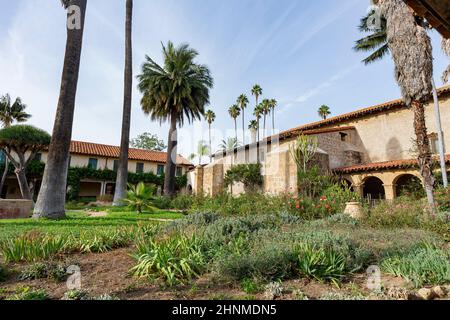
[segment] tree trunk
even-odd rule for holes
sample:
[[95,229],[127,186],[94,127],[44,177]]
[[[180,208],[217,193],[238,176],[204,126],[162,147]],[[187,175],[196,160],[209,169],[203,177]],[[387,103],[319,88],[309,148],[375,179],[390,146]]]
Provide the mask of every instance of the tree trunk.
[[7,156],[5,154],[5,162],[4,164],[5,166],[0,183],[0,198],[3,192],[4,184],[5,184],[9,169],[9,160]]
[[414,128],[416,136],[416,141],[418,153],[418,161],[425,188],[427,195],[428,202],[433,213],[435,210],[435,205],[433,191],[435,180],[433,176],[432,169],[432,160],[429,139],[427,133],[425,114],[424,108],[422,103],[418,101],[413,101],[412,106],[414,114]]
[[[235,141],[237,147],[238,144],[238,140],[237,125],[237,120],[236,118],[234,119],[235,125]],[[234,154],[234,149],[233,152]]]
[[177,150],[177,116],[175,112],[172,112],[170,120],[170,127],[168,140],[167,159],[165,168],[165,172],[164,193],[166,196],[173,197],[175,193],[175,174],[176,170]]
[[212,147],[211,132],[211,124],[209,124],[209,149],[210,159],[210,163],[212,163]]
[[67,176],[69,164],[69,152],[72,134],[73,120],[81,54],[87,0],[72,0],[71,5],[77,5],[80,9],[80,14],[81,29],[67,29],[67,37],[65,57],[59,98],[51,142],[49,148],[47,163],[44,171],[42,184],[34,211],[33,217],[60,218],[65,216],[65,207],[67,180]]
[[122,124],[121,147],[116,183],[114,199],[114,205],[119,206],[123,204],[122,201],[126,196],[127,183],[128,179],[128,170],[129,148],[130,135],[131,117],[132,91],[132,83],[133,81],[132,76],[133,72],[132,67],[132,24],[133,4],[133,0],[126,0],[126,15],[125,60],[124,83],[124,94],[123,115]]
[[437,90],[433,79],[433,95],[435,111],[436,125],[438,133],[438,137],[439,151],[440,158],[441,172],[443,183],[444,188],[448,188],[448,180],[446,164],[445,155],[445,146],[443,133],[441,119],[439,101]]
[[264,115],[264,125],[263,138],[267,137],[266,136],[266,115]]
[[32,200],[32,196],[31,191],[28,184],[25,172],[25,169],[16,169],[15,172],[18,182],[21,193],[23,199],[30,200]]
[[242,108],[242,124],[243,132],[242,134],[243,140],[242,142],[244,146],[246,145],[245,140],[245,108]]
[[275,111],[273,108],[272,113],[272,127],[273,129],[272,134],[275,134]]

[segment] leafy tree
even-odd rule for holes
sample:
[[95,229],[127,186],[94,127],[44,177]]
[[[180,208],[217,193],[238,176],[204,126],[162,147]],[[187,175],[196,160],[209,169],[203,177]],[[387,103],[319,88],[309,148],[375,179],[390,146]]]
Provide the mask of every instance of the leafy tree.
[[43,151],[50,143],[51,136],[47,132],[29,125],[16,125],[0,130],[0,147],[3,148],[6,155],[15,168],[15,173],[17,177],[21,193],[23,198],[31,200],[32,198],[31,192],[26,177],[26,170],[29,165],[35,158],[37,153]]
[[326,120],[329,115],[331,115],[330,109],[327,105],[323,105],[318,109],[318,113],[320,117],[324,120]]
[[81,55],[87,0],[62,0],[63,5],[66,9],[71,5],[77,6],[80,10],[80,15],[75,19],[79,19],[79,28],[71,28],[67,24],[67,37],[63,71],[62,73],[60,93],[49,151],[47,157],[47,161],[39,194],[34,210],[34,217],[57,218],[65,217],[65,207],[68,167],[69,167],[69,152],[72,135],[73,121]]
[[141,105],[144,112],[150,116],[152,120],[166,121],[170,123],[164,192],[166,196],[173,196],[175,192],[175,180],[177,145],[177,125],[183,126],[186,119],[189,123],[205,115],[205,107],[209,102],[209,91],[213,86],[213,81],[208,67],[195,63],[194,59],[198,56],[198,52],[184,43],[176,48],[172,42],[168,42],[167,46],[163,46],[164,66],[160,66],[147,55],[142,68],[142,72],[138,77],[139,83],[138,87],[143,96],[141,100]]
[[205,118],[208,124],[209,130],[209,146],[210,158],[210,162],[212,162],[212,150],[211,131],[211,127],[213,122],[215,121],[216,117],[215,113],[211,110],[208,110],[205,115]]
[[261,164],[242,164],[234,166],[229,170],[228,170],[225,176],[225,182],[226,186],[230,186],[236,183],[243,183],[246,191],[251,192],[255,191],[259,187],[263,184],[263,178],[261,174]]
[[139,135],[138,136],[138,137],[131,140],[130,143],[133,148],[143,149],[153,151],[162,151],[167,147],[164,142],[164,141],[159,139],[157,135],[149,133],[144,133]]
[[128,169],[130,138],[131,116],[132,94],[133,77],[132,58],[132,28],[133,6],[133,0],[126,0],[125,43],[125,59],[124,82],[123,110],[122,121],[121,139],[120,154],[117,173],[114,198],[114,205],[119,206],[121,205],[121,199],[125,196],[128,177]]
[[238,97],[237,102],[237,103],[240,108],[242,112],[242,121],[243,137],[242,142],[244,146],[245,144],[245,110],[247,107],[249,103],[249,101],[246,95],[244,94],[242,94]]
[[[0,98],[0,121],[3,128],[7,128],[11,126],[15,122],[21,123],[27,121],[32,116],[24,111],[27,106],[22,102],[20,98],[16,98],[16,100],[12,103],[10,96],[7,94]],[[9,161],[8,157],[5,157],[5,165],[3,174],[1,178],[0,185],[0,194],[3,189],[8,173],[9,167]]]

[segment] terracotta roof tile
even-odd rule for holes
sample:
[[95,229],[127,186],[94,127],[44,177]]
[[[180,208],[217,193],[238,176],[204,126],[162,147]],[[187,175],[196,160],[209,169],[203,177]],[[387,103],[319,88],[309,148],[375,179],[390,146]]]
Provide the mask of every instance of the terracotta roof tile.
[[[94,156],[113,158],[119,158],[120,152],[120,147],[116,146],[85,142],[77,141],[72,141],[70,148],[70,153],[74,154]],[[161,152],[138,149],[130,148],[129,153],[129,159],[132,160],[143,161],[147,161],[161,163],[166,163],[167,152]],[[178,155],[177,160],[177,164],[182,165],[193,165],[188,160],[184,158],[180,155]]]
[[[397,169],[402,169],[417,168],[418,164],[417,160],[411,159],[407,160],[400,160],[381,162],[364,164],[352,166],[338,168],[334,170],[335,173],[340,174],[347,174],[364,172],[373,171],[379,171]],[[446,155],[446,163],[450,165],[450,155]],[[440,159],[434,159],[438,161]]]

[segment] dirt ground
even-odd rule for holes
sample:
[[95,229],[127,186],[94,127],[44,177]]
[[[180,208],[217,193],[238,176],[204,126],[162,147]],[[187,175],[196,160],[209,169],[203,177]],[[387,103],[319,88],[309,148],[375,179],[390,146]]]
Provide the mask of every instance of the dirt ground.
[[[211,280],[215,277],[205,276],[196,280],[190,285],[173,288],[165,288],[159,284],[152,283],[142,279],[136,279],[128,274],[135,261],[130,255],[132,251],[131,247],[100,254],[78,254],[57,259],[66,265],[78,265],[81,270],[81,282],[82,290],[88,292],[90,296],[99,296],[103,294],[109,294],[123,300],[169,300],[173,299],[182,300],[188,299],[203,300],[215,299],[219,300],[238,299],[256,299],[261,300],[266,299],[264,293],[250,294],[243,292],[239,286]],[[343,283],[339,289],[333,285],[305,279],[288,280],[283,283],[284,293],[279,299],[284,300],[295,300],[302,296],[307,296],[309,300],[319,299],[323,295],[327,293],[338,293],[350,296],[361,295],[368,296],[372,299],[380,299],[380,297],[371,294],[366,285],[367,278],[365,274],[357,274]],[[55,280],[47,279],[20,281],[17,276],[28,264],[18,264],[10,266],[14,271],[6,282],[0,284],[3,294],[13,293],[21,287],[29,287],[33,289],[45,289],[52,299],[61,299],[68,290],[65,282],[56,282]],[[391,277],[383,277],[382,282],[385,287],[402,287],[407,286],[402,279]]]

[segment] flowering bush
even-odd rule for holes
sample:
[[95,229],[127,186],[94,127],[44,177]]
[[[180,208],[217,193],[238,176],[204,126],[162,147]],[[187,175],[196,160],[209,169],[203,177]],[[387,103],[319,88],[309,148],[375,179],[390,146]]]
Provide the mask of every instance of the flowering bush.
[[438,205],[439,212],[440,211],[447,212],[450,212],[450,187],[446,189],[443,189],[443,188],[436,191],[435,195],[435,199]]

